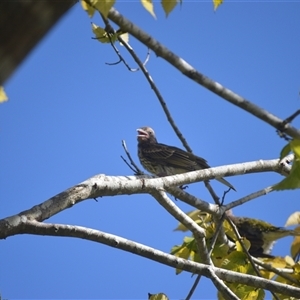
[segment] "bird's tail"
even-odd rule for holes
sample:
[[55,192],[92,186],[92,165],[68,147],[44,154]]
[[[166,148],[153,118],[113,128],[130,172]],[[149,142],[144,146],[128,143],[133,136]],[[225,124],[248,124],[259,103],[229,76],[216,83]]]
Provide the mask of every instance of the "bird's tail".
[[229,187],[235,191],[237,190],[227,181],[223,178],[214,178],[225,185]]
[[289,230],[284,228],[280,228],[280,226],[277,230],[271,231],[268,232],[268,240],[273,241],[275,241],[282,238],[289,236],[300,236],[300,232],[299,232],[295,230]]

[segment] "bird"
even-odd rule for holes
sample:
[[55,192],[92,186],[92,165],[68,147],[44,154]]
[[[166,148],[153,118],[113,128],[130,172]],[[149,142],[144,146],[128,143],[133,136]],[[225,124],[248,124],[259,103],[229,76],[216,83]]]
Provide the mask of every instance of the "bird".
[[[152,174],[160,177],[165,176],[180,174],[192,171],[210,168],[206,160],[200,157],[176,147],[158,143],[156,137],[154,130],[148,126],[137,129],[138,135],[137,134],[138,146],[138,155],[140,162],[145,169]],[[223,178],[214,178],[235,191],[237,190],[227,181]]]
[[[295,230],[289,230],[282,227],[277,227],[269,223],[262,220],[251,218],[234,216],[230,213],[226,215],[232,220],[235,225],[241,237],[245,237],[250,243],[249,253],[255,257],[270,258],[274,257],[270,254],[276,240],[288,236],[299,236],[300,233]],[[232,238],[229,236],[230,240]]]

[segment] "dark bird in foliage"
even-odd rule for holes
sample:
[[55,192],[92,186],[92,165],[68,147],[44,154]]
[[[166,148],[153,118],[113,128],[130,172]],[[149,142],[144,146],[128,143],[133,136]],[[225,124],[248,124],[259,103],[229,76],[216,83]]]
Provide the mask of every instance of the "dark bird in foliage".
[[299,236],[300,232],[293,230],[288,230],[282,227],[277,227],[267,222],[260,220],[251,218],[241,217],[237,217],[230,214],[227,214],[236,226],[239,233],[241,237],[245,237],[249,241],[251,245],[249,251],[250,254],[255,257],[274,257],[270,254],[276,240],[288,236]]
[[[149,127],[142,127],[137,130],[138,134],[137,138],[138,142],[138,157],[143,167],[149,172],[157,176],[166,176],[184,173],[192,171],[210,168],[205,159],[202,158],[178,148],[160,143],[158,143],[153,129]],[[215,179],[234,190],[236,189],[227,181],[223,178],[217,178]]]

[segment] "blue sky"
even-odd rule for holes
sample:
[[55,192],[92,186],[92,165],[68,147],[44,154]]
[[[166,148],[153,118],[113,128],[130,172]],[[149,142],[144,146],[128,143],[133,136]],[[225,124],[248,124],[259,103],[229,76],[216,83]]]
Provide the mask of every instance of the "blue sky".
[[[116,62],[117,58],[111,47],[92,40],[91,21],[78,3],[53,29],[32,52],[6,83],[5,88],[10,100],[0,107],[1,168],[0,177],[1,186],[0,219],[27,209],[96,174],[127,175],[133,174],[119,157],[124,154],[120,140],[125,139],[129,149],[136,160],[136,129],[147,124],[155,129],[159,142],[182,147],[172,130],[155,96],[141,72],[130,73],[123,65],[107,66],[104,62]],[[215,13],[211,2],[182,2],[166,19],[159,3],[155,3],[156,21],[136,2],[119,1],[115,8],[204,74],[281,118],[285,118],[299,108],[300,72],[299,12],[300,2],[226,2]],[[106,246],[78,239],[21,235],[1,240],[0,273],[0,293],[6,299],[83,298],[119,299],[147,299],[147,293],[165,292],[172,299],[184,299],[194,280],[189,274],[175,275],[174,269]],[[212,166],[251,161],[277,158],[285,143],[276,134],[273,128],[187,79],[174,68],[152,53],[147,67],[169,107],[178,125],[195,153],[207,159]],[[178,224],[151,196],[145,195],[100,198],[98,202],[88,200],[45,221],[85,226],[111,233],[169,252],[174,244],[180,244],[184,235],[173,230]],[[299,191],[273,192],[237,208],[235,214],[263,219],[282,227],[288,216],[299,209]],[[239,192],[228,195],[226,202],[232,201],[282,180],[278,174],[264,173],[229,178]],[[195,294],[195,299],[215,299],[217,290],[203,277]],[[202,183],[191,185],[188,191],[208,201],[212,201]],[[289,253],[290,238],[286,238],[276,244],[274,254],[284,256]],[[132,37],[130,43],[143,61],[148,50]],[[123,48],[118,46],[125,58],[135,68],[133,61]],[[220,195],[224,187],[213,180],[213,186]],[[178,202],[182,210],[189,211],[193,208]],[[92,19],[96,24],[103,25],[98,15]],[[299,119],[293,125],[299,128]]]

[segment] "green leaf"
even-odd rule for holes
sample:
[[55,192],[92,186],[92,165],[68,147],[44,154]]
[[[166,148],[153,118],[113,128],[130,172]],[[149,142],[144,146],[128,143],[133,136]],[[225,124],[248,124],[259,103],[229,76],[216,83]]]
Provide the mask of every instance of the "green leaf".
[[185,245],[189,245],[195,241],[194,237],[185,236],[184,239],[184,243]]
[[274,190],[280,190],[293,189],[300,188],[300,140],[296,139],[295,139],[289,142],[289,144],[285,146],[281,152],[281,156],[283,153],[287,153],[288,149],[288,145],[289,145],[292,152],[294,153],[295,157],[290,174],[289,175],[289,176],[284,179],[276,185],[274,186]]
[[177,4],[177,0],[162,0],[161,3],[164,10],[166,14],[166,16],[167,18],[169,14],[174,8]]
[[[240,284],[232,283],[227,283],[227,285],[236,295],[239,299],[244,300],[261,300],[265,299],[265,295],[264,290],[260,289],[256,289],[255,287],[252,287]],[[218,293],[218,299],[220,300],[224,300],[224,299],[223,295],[219,292]]]
[[[193,210],[191,211],[186,213],[187,217],[188,216],[194,221],[198,224],[200,223],[200,218],[202,221],[205,217],[206,219],[207,214],[206,212],[202,212],[199,210]],[[173,230],[176,231],[188,231],[188,227],[187,229],[183,224],[179,222],[178,226]]]
[[115,3],[115,0],[90,0],[91,4],[106,18],[110,9],[111,8],[112,8]]
[[282,159],[286,156],[291,152],[291,147],[289,142],[287,145],[285,145],[281,151],[280,155],[280,159]]
[[108,34],[105,30],[105,29],[100,27],[93,23],[91,23],[92,25],[92,30],[95,35],[97,40],[102,43],[110,43],[110,40],[113,42],[115,42],[118,38],[118,36],[123,37],[121,38],[125,41],[123,42],[128,42],[129,38],[129,37],[128,33],[123,33],[123,31],[121,29],[117,30],[114,34],[110,34],[110,39],[109,38]]
[[248,266],[247,256],[245,253],[238,251],[233,251],[224,259],[221,265],[222,268],[229,270],[240,272],[246,274],[247,274]]
[[[189,258],[191,254],[191,250],[184,244],[176,246],[174,246],[171,250],[171,254],[172,254],[180,258],[186,259],[190,259]],[[176,275],[180,274],[182,271],[182,269],[180,269],[176,268]]]
[[215,12],[219,6],[223,3],[223,0],[213,0],[214,8]]
[[[242,241],[244,245],[247,250],[249,250],[251,245],[249,240],[248,240],[244,237],[241,238],[241,243]],[[238,241],[236,241],[236,247],[237,251],[243,252],[243,248],[240,242]]]
[[296,139],[295,139],[291,141],[290,140],[290,144],[291,148],[295,155],[297,159],[300,159],[300,140]]
[[160,293],[156,294],[149,294],[149,298],[147,299],[152,300],[168,300],[169,298],[163,293]]
[[145,9],[155,18],[156,18],[154,11],[152,0],[141,0],[141,2]]
[[88,13],[88,15],[90,18],[93,17],[95,10],[95,9],[86,2],[83,0],[81,0],[81,5],[84,10]]
[[274,186],[274,190],[280,191],[278,190],[295,189],[300,188],[300,163],[299,159],[295,159],[293,163],[291,171],[288,177],[285,178],[280,182]]
[[187,259],[189,258],[190,254],[190,249],[188,249],[185,245],[182,245],[178,246],[174,246],[171,250],[171,254],[172,254],[180,258]]
[[265,299],[265,293],[263,289],[254,289],[243,295],[243,298],[240,299],[244,300],[261,300]]
[[[291,256],[294,258],[298,256],[300,251],[300,236],[296,236],[293,241],[291,245],[290,252],[291,252]],[[300,232],[300,227],[297,227],[295,230]]]
[[0,87],[0,103],[4,102],[8,100],[8,98],[5,92],[3,87],[1,85]]
[[212,257],[218,259],[225,257],[227,255],[228,255],[230,249],[228,245],[226,244],[217,244],[216,247],[215,246],[212,253]]

